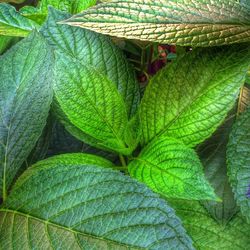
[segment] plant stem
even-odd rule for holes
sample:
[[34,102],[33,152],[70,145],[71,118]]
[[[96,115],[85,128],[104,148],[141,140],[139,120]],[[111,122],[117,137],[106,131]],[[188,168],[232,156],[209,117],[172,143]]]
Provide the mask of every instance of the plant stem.
[[124,157],[122,156],[124,155],[119,154],[119,158],[122,165],[122,167],[127,168],[127,165]]

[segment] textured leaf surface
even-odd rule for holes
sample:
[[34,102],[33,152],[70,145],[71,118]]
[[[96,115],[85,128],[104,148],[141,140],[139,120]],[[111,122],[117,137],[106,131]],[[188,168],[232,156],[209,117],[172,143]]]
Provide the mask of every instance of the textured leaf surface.
[[42,33],[57,52],[75,58],[84,67],[85,65],[94,67],[98,71],[112,81],[119,91],[126,103],[128,113],[131,117],[135,112],[139,101],[139,88],[133,70],[122,53],[107,37],[79,28],[58,24],[58,22],[70,16],[68,15],[50,8],[48,20],[42,29]]
[[131,176],[146,184],[155,191],[169,197],[198,200],[199,199],[215,200],[217,197],[204,176],[202,166],[195,152],[177,140],[163,136],[154,140],[142,150],[141,154],[133,161],[129,164],[128,169]]
[[187,146],[194,146],[200,143],[210,136],[223,121],[226,116],[228,111],[232,108],[239,93],[239,88],[243,85],[246,72],[249,66],[250,48],[248,45],[237,46],[228,46],[223,49],[219,48],[210,48],[192,51],[187,53],[183,57],[179,57],[175,61],[159,72],[156,76],[152,78],[147,88],[142,101],[140,110],[142,126],[142,143],[145,144],[152,140],[155,136],[162,134],[181,139]]
[[163,200],[142,185],[118,172],[105,167],[113,166],[110,162],[95,156],[80,154],[72,154],[55,157],[41,162],[30,168],[23,174],[14,187],[4,206],[0,210],[0,247],[5,250],[13,246],[23,249],[31,248],[36,249],[132,249],[139,247],[146,249],[193,249],[190,240],[181,225],[179,219],[175,216],[173,211]]
[[243,215],[246,216],[248,222],[250,222],[250,108],[248,108],[238,119],[234,125],[231,133],[230,138],[227,149],[228,173],[231,185],[235,194],[236,200],[241,209]]
[[52,72],[53,66],[53,57],[52,53],[43,37],[35,33],[20,42],[12,48],[0,58],[0,149],[0,192],[6,193],[7,189],[10,185],[18,170],[34,146],[41,133],[46,121],[52,98],[52,84],[53,76]]
[[11,36],[25,37],[26,36],[33,30],[39,26],[36,23],[31,20],[24,17],[19,13],[17,12],[13,6],[6,4],[0,4],[0,35]]
[[143,40],[155,42],[181,45],[202,46],[208,46],[219,45],[250,41],[250,7],[246,5],[242,6],[236,0],[177,0],[115,0],[110,2],[98,5],[67,20],[65,23],[74,26],[78,26],[92,30],[101,33],[119,37],[124,37],[130,39]]
[[101,74],[92,67],[85,65],[84,67],[80,64],[69,57],[65,57],[57,54],[56,59],[56,73],[55,96],[62,110],[73,125],[87,135],[95,139],[99,145],[114,151],[125,154],[130,154],[134,148],[130,148],[131,145],[127,144],[129,134],[127,133],[128,123],[128,119],[125,104],[121,96],[112,82],[109,81],[105,76]]
[[247,249],[250,244],[250,225],[245,222],[240,216],[236,216],[229,222],[227,226],[220,225],[214,221],[202,206],[197,202],[180,201],[171,202],[171,204],[174,207],[177,214],[182,219],[184,226],[189,234],[193,240],[195,248],[202,250],[204,249],[209,250],[240,250]]
[[226,152],[226,148],[228,141],[229,136],[234,120],[234,116],[232,111],[225,122],[216,132],[211,138],[198,147],[198,153],[200,157],[204,167],[206,177],[214,188],[216,193],[222,200],[221,202],[209,201],[203,201],[202,203],[213,218],[222,224],[226,224],[238,210],[234,197],[227,175]]

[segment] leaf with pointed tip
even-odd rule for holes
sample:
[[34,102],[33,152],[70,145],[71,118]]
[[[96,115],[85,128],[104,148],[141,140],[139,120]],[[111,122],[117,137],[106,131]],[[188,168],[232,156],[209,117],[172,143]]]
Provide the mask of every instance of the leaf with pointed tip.
[[250,107],[245,112],[241,114],[235,123],[232,130],[227,148],[228,173],[229,177],[230,183],[233,189],[237,203],[240,206],[242,214],[246,217],[248,222],[250,222],[250,128]]
[[95,31],[104,34],[131,39],[142,40],[161,43],[174,44],[185,46],[215,46],[235,43],[250,42],[250,7],[246,5],[243,6],[234,0],[180,0],[120,0],[115,0],[113,1],[97,5],[92,8],[74,16],[63,22],[73,26],[77,26]]
[[70,15],[56,10],[50,7],[48,19],[41,31],[51,45],[57,52],[71,57],[78,61],[78,63],[85,67],[85,65],[94,67],[98,72],[104,75],[115,85],[125,101],[129,117],[132,117],[135,113],[140,100],[139,87],[135,77],[134,71],[127,61],[122,52],[113,44],[111,40],[104,36],[96,34],[96,33],[79,28],[58,24],[58,22],[70,16]]
[[96,156],[81,154],[68,154],[54,157],[40,162],[31,167],[19,178],[7,200],[0,210],[0,249],[7,249],[11,247],[25,249],[119,249],[193,249],[190,238],[186,234],[179,220],[167,203],[143,185],[120,173],[109,168],[113,164]]
[[39,27],[36,23],[31,20],[24,17],[18,12],[16,11],[14,7],[8,4],[0,4],[0,35],[11,36],[24,37],[28,35],[31,31]]
[[10,49],[4,55],[0,57],[0,145],[0,189],[1,195],[6,196],[7,190],[10,186],[19,168],[28,156],[42,132],[46,122],[52,99],[53,63],[54,57],[44,38],[36,32],[25,39],[21,41]]
[[242,218],[238,215],[233,218],[226,226],[218,224],[197,201],[181,201],[171,201],[170,203],[174,208],[177,214],[181,218],[185,228],[193,240],[196,249],[217,250],[217,249],[224,250],[238,250],[247,249],[250,244],[250,225]]
[[162,137],[157,138],[144,148],[138,157],[128,165],[129,174],[134,178],[146,184],[155,191],[167,197],[200,200],[200,199],[207,200],[216,200],[218,199],[210,185],[205,178],[202,166],[198,157],[194,150],[189,148],[179,141],[172,138],[162,136]]
[[156,76],[152,78],[145,92],[140,108],[140,112],[142,127],[142,144],[147,144],[155,137],[163,134],[167,136],[180,139],[187,145],[192,147],[200,143],[210,136],[223,121],[226,117],[227,113],[231,110],[238,96],[240,88],[243,84],[245,80],[245,76],[250,64],[250,45],[232,45],[227,47],[199,49],[189,52],[184,55],[179,57],[173,62],[159,72]]
[[234,119],[234,113],[235,109],[233,109],[233,112],[230,112],[226,120],[222,126],[218,129],[214,135],[198,147],[198,153],[200,157],[204,167],[206,177],[213,187],[216,193],[222,200],[221,202],[211,201],[202,201],[202,204],[207,210],[214,219],[219,223],[223,225],[227,224],[234,214],[238,213],[238,208],[234,199],[234,196],[231,188],[229,182],[227,175],[226,152],[226,147],[228,142],[229,134],[231,130]]

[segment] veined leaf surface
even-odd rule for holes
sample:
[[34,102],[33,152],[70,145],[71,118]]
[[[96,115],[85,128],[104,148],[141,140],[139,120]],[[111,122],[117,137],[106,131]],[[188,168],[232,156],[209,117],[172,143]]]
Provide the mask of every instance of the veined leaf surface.
[[229,177],[231,185],[233,189],[237,203],[240,207],[243,215],[246,217],[248,222],[250,222],[250,108],[248,108],[238,119],[234,125],[231,133],[229,142],[227,148],[228,172]]
[[101,33],[119,37],[124,37],[130,39],[143,40],[155,42],[181,45],[186,46],[210,46],[246,42],[250,42],[250,7],[246,5],[242,6],[239,2],[232,0],[173,0],[116,0],[98,5],[65,21],[69,25],[85,28]]
[[16,11],[14,7],[8,4],[0,4],[0,35],[11,36],[25,37],[26,36],[34,29],[39,27],[36,23],[31,20],[24,17],[18,12]]
[[140,112],[142,127],[142,144],[146,144],[155,137],[162,134],[182,140],[185,144],[192,147],[200,143],[210,136],[223,121],[226,117],[227,113],[231,110],[238,96],[240,87],[242,86],[245,80],[245,76],[250,64],[250,49],[249,45],[233,45],[221,48],[214,48],[198,49],[194,51],[188,52],[183,56],[178,57],[176,60],[159,72],[156,76],[152,78],[145,92],[140,108]]
[[73,154],[54,157],[38,163],[26,171],[19,179],[13,188],[12,192],[0,210],[0,249],[8,249],[15,246],[22,249],[115,249],[193,249],[190,241],[174,212],[165,202],[143,185],[109,168],[113,164],[103,159],[95,156],[80,154]]
[[242,218],[238,215],[234,217],[226,226],[218,224],[197,201],[171,201],[170,203],[174,208],[178,216],[182,219],[184,226],[189,234],[193,240],[195,248],[203,250],[203,249],[210,250],[238,250],[247,249],[250,244],[250,225]]
[[128,167],[129,172],[132,177],[146,184],[155,191],[167,197],[200,200],[198,199],[211,200],[216,200],[217,198],[212,188],[205,178],[202,166],[199,159],[194,150],[189,148],[179,141],[171,138],[162,136],[154,140],[143,149],[139,156],[130,163]]
[[37,33],[33,33],[28,38],[21,41],[0,57],[0,190],[1,194],[5,198],[7,191],[13,180],[18,170],[31,151],[39,137],[46,122],[47,117],[52,99],[53,92],[52,87],[53,76],[52,72],[53,68],[53,54],[43,37]]
[[70,56],[78,61],[78,63],[85,67],[85,65],[94,67],[99,72],[109,79],[115,85],[125,101],[127,107],[127,111],[130,116],[134,115],[140,100],[138,84],[136,80],[134,72],[132,68],[128,63],[125,57],[119,49],[113,44],[111,40],[106,37],[84,29],[58,24],[58,22],[70,16],[70,15],[56,10],[52,8],[50,8],[48,19],[41,31],[53,48],[59,53]]

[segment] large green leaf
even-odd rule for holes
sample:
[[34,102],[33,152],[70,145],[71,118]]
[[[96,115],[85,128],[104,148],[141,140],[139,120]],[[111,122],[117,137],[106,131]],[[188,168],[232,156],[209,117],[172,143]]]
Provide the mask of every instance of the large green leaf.
[[247,249],[250,244],[250,225],[245,222],[239,215],[234,217],[227,225],[228,226],[221,225],[214,221],[202,206],[198,202],[182,201],[171,201],[170,204],[174,207],[177,214],[181,218],[185,228],[193,240],[196,249],[205,250],[240,250]]
[[72,124],[86,135],[95,139],[97,146],[100,145],[101,147],[127,155],[131,153],[136,145],[129,144],[132,140],[131,136],[129,133],[128,120],[125,103],[115,86],[110,80],[90,66],[85,65],[84,68],[81,64],[69,57],[66,57],[60,54],[56,54],[56,73],[55,96],[62,110]]
[[248,108],[237,120],[233,127],[227,149],[228,173],[231,185],[235,194],[236,200],[241,209],[243,215],[247,218],[248,222],[250,222],[250,108]]
[[198,147],[198,153],[200,157],[204,167],[206,177],[214,188],[216,193],[222,200],[221,202],[211,201],[203,201],[202,203],[213,218],[222,224],[226,224],[238,210],[231,187],[230,186],[227,175],[226,152],[226,148],[228,141],[230,131],[235,117],[231,111],[229,115],[225,122],[216,132],[213,136]]
[[136,158],[129,164],[128,169],[131,176],[146,184],[155,191],[162,194],[167,197],[200,200],[198,199],[211,200],[216,200],[217,198],[213,190],[205,178],[202,166],[194,150],[189,148],[179,141],[168,137],[164,137],[157,138],[144,148],[138,157]]
[[43,37],[37,33],[33,33],[29,38],[23,40],[13,47],[0,58],[0,189],[1,195],[6,196],[7,190],[20,167],[34,146],[44,127],[52,99],[53,61],[53,54]]
[[41,31],[53,48],[59,53],[72,57],[82,64],[82,67],[88,66],[92,66],[100,73],[109,78],[119,91],[126,103],[129,116],[132,116],[135,112],[140,98],[138,85],[132,68],[128,63],[125,57],[119,49],[113,44],[111,40],[104,36],[96,34],[96,33],[79,28],[72,27],[65,25],[59,25],[58,21],[62,20],[70,16],[69,15],[51,8],[50,9],[48,19]]
[[11,36],[25,37],[26,36],[34,29],[39,27],[36,23],[31,20],[24,17],[18,12],[17,12],[13,6],[6,4],[0,4],[0,35]]
[[156,76],[152,78],[146,90],[142,101],[140,110],[142,126],[142,143],[145,144],[152,140],[155,136],[162,134],[181,139],[187,146],[194,146],[200,143],[210,136],[223,121],[229,111],[233,106],[238,96],[240,88],[244,82],[246,73],[250,63],[250,45],[235,45],[222,48],[216,48],[198,49],[192,52],[188,52],[183,56],[179,56],[175,61],[159,72]]
[[17,182],[6,202],[0,210],[0,249],[7,249],[11,248],[28,249],[130,249],[193,249],[190,240],[173,211],[164,201],[144,186],[114,170],[110,169],[111,163],[95,156],[80,154],[58,156],[38,163],[26,171]]
[[124,37],[130,39],[143,40],[155,42],[181,45],[202,46],[208,46],[230,44],[250,41],[250,9],[247,5],[243,6],[234,0],[180,0],[115,0],[110,2],[98,5],[65,21],[68,25],[83,27],[101,33],[119,37]]

